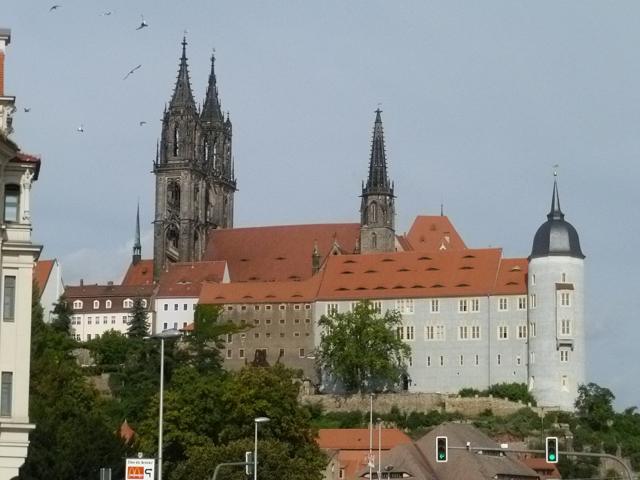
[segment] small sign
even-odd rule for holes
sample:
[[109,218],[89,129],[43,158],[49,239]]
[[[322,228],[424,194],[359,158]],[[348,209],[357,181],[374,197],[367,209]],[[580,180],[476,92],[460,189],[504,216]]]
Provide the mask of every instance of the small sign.
[[155,472],[155,459],[151,458],[126,458],[126,475],[125,480],[154,480]]

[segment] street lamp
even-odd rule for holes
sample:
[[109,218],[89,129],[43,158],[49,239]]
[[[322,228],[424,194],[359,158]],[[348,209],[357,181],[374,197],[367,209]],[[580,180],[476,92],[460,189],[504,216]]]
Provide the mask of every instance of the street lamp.
[[377,479],[381,479],[381,450],[382,428],[382,420],[381,418],[377,418],[378,428],[378,462]]
[[257,480],[258,452],[258,428],[259,424],[266,423],[271,420],[267,417],[258,417],[254,419],[255,426],[254,449],[254,480]]
[[159,339],[161,348],[160,351],[160,376],[159,399],[158,441],[157,473],[157,480],[162,480],[162,469],[163,447],[163,400],[164,378],[164,341],[168,339],[174,339],[180,337],[182,333],[176,329],[168,329],[150,336],[146,339]]

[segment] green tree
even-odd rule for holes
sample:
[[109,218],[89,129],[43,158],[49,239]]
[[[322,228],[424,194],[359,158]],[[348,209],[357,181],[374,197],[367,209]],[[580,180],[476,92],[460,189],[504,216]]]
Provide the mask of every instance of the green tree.
[[20,478],[31,480],[46,478],[54,480],[92,478],[97,476],[100,467],[113,467],[116,477],[122,473],[122,457],[126,454],[124,445],[114,433],[115,429],[107,421],[101,410],[98,395],[88,384],[72,354],[75,343],[66,332],[42,321],[42,309],[35,295],[32,304],[32,331],[30,397],[30,419],[36,424],[36,428],[30,435],[30,444],[26,461],[21,469]]
[[113,330],[109,330],[99,337],[86,342],[86,346],[92,353],[95,363],[101,370],[112,371],[117,370],[125,363],[131,344],[130,340],[120,332]]
[[406,371],[406,361],[410,354],[410,347],[399,338],[396,332],[402,324],[400,312],[388,311],[383,315],[378,313],[371,302],[365,301],[357,304],[352,312],[334,314],[320,317],[319,325],[322,330],[319,349],[319,364],[324,368],[349,392],[360,392],[391,388],[399,384],[402,376]]
[[599,431],[607,430],[614,419],[615,415],[613,408],[613,401],[615,397],[611,391],[594,383],[578,386],[578,397],[575,403],[576,413],[582,422],[594,430]]
[[51,324],[54,330],[68,334],[70,332],[71,318],[73,314],[73,311],[65,295],[63,293],[59,298],[57,303],[54,306],[54,318]]
[[529,391],[527,385],[523,383],[501,383],[499,384],[495,384],[489,387],[489,389],[483,394],[492,395],[499,398],[506,398],[512,401],[520,401],[524,403],[530,403],[535,406],[536,404],[535,399]]
[[136,298],[133,303],[132,312],[132,317],[128,325],[128,336],[131,338],[143,338],[149,334],[149,323],[147,319],[148,314],[147,309],[143,305],[142,299]]

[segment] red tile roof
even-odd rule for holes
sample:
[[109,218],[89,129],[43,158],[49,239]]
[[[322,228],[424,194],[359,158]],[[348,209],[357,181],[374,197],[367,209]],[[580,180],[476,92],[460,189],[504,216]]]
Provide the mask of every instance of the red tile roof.
[[209,261],[207,262],[193,262],[175,263],[169,264],[167,269],[160,276],[157,298],[192,297],[199,297],[201,288],[203,282],[210,282],[221,283],[225,280],[226,266],[226,262],[222,261]]
[[153,259],[144,259],[135,264],[131,263],[121,283],[123,285],[145,285],[153,283]]
[[526,293],[526,287],[528,267],[528,260],[525,258],[514,258],[510,259],[502,259],[493,291],[493,295],[509,295]]
[[209,238],[204,260],[227,260],[231,282],[302,280],[312,276],[312,254],[315,241],[322,259],[330,253],[335,241],[343,253],[354,253],[359,235],[360,225],[356,223],[347,224],[325,224],[295,225],[221,229],[209,231]]
[[46,286],[48,280],[54,265],[55,260],[41,260],[36,262],[33,273],[33,278],[38,288],[40,295],[42,295]]
[[[505,268],[501,270],[501,249],[468,249],[464,250],[438,250],[434,252],[399,252],[384,254],[354,255],[333,256],[329,258],[325,267],[318,297],[322,300],[355,300],[363,298],[420,298],[488,295],[496,293],[507,294],[520,294],[525,293],[526,260],[508,260]],[[517,265],[521,268],[516,272],[510,271]],[[496,279],[502,282],[497,290]]]
[[100,285],[94,284],[92,285],[68,286],[65,289],[65,294],[70,302],[75,299],[100,298],[127,298],[148,297],[152,295],[154,287],[153,285]]
[[546,462],[546,459],[542,458],[526,458],[519,460],[523,463],[541,475],[541,480],[552,479],[557,479],[562,478],[556,464],[550,464]]
[[[319,429],[318,433],[317,442],[320,448],[330,449],[351,450],[369,450],[369,429],[362,428],[360,429]],[[388,450],[402,444],[409,444],[413,441],[404,433],[396,428],[382,428],[382,435],[381,450]],[[378,430],[374,428],[373,445],[376,451],[378,448]]]
[[215,283],[203,283],[200,294],[199,303],[204,304],[249,303],[272,303],[287,302],[291,303],[310,302],[316,298],[320,281],[320,276],[316,276],[304,281],[272,282],[243,282],[223,284]]
[[414,251],[436,251],[441,249],[452,250],[459,250],[467,248],[464,242],[452,224],[447,216],[417,216],[408,234],[404,236]]

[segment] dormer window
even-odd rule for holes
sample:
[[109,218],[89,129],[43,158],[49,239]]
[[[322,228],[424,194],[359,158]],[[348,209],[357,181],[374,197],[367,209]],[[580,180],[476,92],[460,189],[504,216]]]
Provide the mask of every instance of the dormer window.
[[[146,299],[142,299],[141,302],[142,306],[145,308],[147,308],[147,301]],[[185,305],[186,307],[186,304]]]
[[93,309],[98,309],[100,308],[100,304],[99,300],[94,300],[93,303]]
[[105,304],[105,308],[109,309],[112,308],[112,301],[110,300],[106,300]]
[[73,308],[76,309],[82,309],[83,307],[83,302],[81,300],[77,300],[73,302]]
[[20,186],[13,184],[5,185],[4,218],[5,222],[18,222],[19,218],[19,208]]
[[123,308],[132,308],[133,306],[133,301],[130,299],[125,299],[123,302]]

